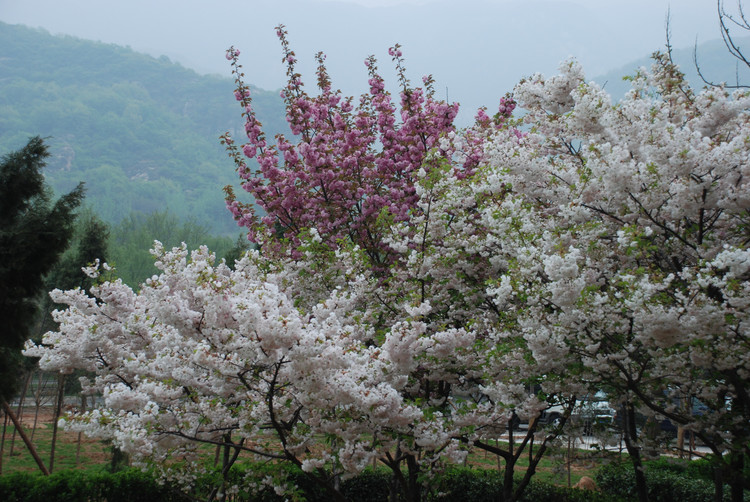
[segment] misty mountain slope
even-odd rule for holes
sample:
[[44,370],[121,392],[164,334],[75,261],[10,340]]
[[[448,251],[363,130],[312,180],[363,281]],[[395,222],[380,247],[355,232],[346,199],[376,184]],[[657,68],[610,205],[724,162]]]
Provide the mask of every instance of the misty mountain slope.
[[[132,211],[149,212],[168,209],[183,219],[193,219],[223,233],[238,232],[224,205],[222,187],[237,181],[233,165],[217,138],[228,129],[239,139],[242,132],[241,110],[234,98],[229,63],[226,78],[200,75],[164,58],[156,59],[119,46],[87,41],[67,36],[53,36],[45,31],[0,23],[0,152],[5,153],[21,147],[29,137],[37,134],[48,138],[52,156],[45,171],[48,180],[56,191],[65,191],[81,180],[86,182],[88,203],[107,221],[115,222]],[[256,110],[267,131],[272,135],[286,127],[283,104],[277,93],[254,89]]]
[[[701,72],[706,79],[717,84],[724,82],[728,85],[750,85],[750,69],[731,55],[722,40],[714,40],[698,45],[697,50],[697,59]],[[649,55],[626,64],[617,69],[593,79],[612,95],[614,100],[620,100],[630,88],[630,83],[622,78],[634,74],[638,68],[643,67],[649,68],[653,62]],[[694,47],[673,49],[672,56],[694,89],[700,89],[706,85],[699,76],[694,63]],[[735,39],[739,47],[748,49],[743,51],[750,55],[750,37]]]
[[[48,181],[58,191],[68,191],[80,180],[87,182],[87,202],[107,221],[116,222],[133,211],[150,212],[169,210],[183,220],[191,219],[223,234],[236,234],[238,230],[224,206],[222,186],[237,183],[234,167],[217,138],[228,129],[241,141],[242,124],[241,111],[234,98],[229,63],[225,77],[200,75],[164,58],[154,58],[120,46],[88,41],[67,36],[54,36],[42,30],[0,23],[0,155],[20,148],[30,136],[39,135],[48,138],[52,154],[46,173]],[[705,75],[711,79],[734,81],[736,63],[719,40],[699,46],[698,55]],[[254,89],[254,104],[269,138],[278,132],[287,132],[283,104],[276,92]],[[651,64],[647,55],[597,79],[618,100],[629,86],[621,77],[631,74],[640,66]],[[692,48],[674,50],[674,57],[698,88],[702,85],[692,67]],[[749,84],[748,72],[741,67],[740,80]]]

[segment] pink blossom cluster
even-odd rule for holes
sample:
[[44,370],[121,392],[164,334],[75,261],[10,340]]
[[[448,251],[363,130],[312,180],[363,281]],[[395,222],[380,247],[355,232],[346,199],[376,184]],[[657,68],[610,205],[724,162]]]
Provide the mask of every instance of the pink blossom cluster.
[[[324,241],[333,246],[343,238],[359,245],[383,266],[393,260],[393,253],[384,244],[376,221],[385,210],[395,221],[405,221],[416,207],[415,176],[429,151],[436,147],[441,136],[456,129],[453,124],[459,106],[434,99],[432,93],[408,85],[402,65],[402,52],[398,46],[390,49],[389,54],[397,61],[401,81],[400,106],[396,108],[372,57],[367,59],[370,91],[355,103],[353,98],[343,98],[339,91],[332,90],[322,54],[318,55],[317,84],[319,95],[308,95],[295,68],[296,56],[289,48],[285,30],[280,26],[277,31],[284,50],[283,61],[287,66],[288,84],[281,94],[287,105],[287,118],[293,139],[279,134],[274,145],[268,145],[253,109],[247,86],[243,83],[236,56],[232,59],[238,87],[236,95],[243,105],[248,143],[241,147],[244,158],[233,154],[243,186],[263,212],[257,215],[253,205],[239,203],[232,192],[228,192],[228,206],[241,226],[248,227],[250,240],[264,243],[270,248],[279,243],[272,236],[281,233],[291,246],[292,256],[300,244],[299,235],[304,229],[315,227]],[[246,159],[256,159],[258,168],[248,166]]]

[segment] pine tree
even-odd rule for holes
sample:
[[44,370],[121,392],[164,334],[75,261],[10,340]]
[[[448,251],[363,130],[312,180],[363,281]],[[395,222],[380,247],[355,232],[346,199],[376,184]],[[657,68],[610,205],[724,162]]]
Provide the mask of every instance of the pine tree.
[[20,352],[26,339],[30,338],[30,332],[38,311],[38,301],[44,282],[44,277],[54,266],[69,244],[75,217],[75,211],[83,199],[84,191],[82,183],[69,193],[53,202],[49,187],[45,183],[42,171],[49,153],[41,137],[34,137],[20,150],[4,156],[0,165],[0,317],[3,321],[0,331],[0,398],[8,401],[17,391],[23,358]]
[[[43,293],[57,289],[66,290],[78,288],[88,290],[93,284],[93,280],[84,273],[82,268],[91,265],[98,259],[102,263],[109,261],[109,226],[98,217],[92,210],[87,208],[79,211],[74,224],[68,249],[61,256],[56,264],[44,278],[42,289]],[[57,325],[51,317],[52,310],[64,307],[54,303],[48,295],[43,294],[40,300],[40,304],[38,320],[30,337],[35,340],[41,337],[47,330],[57,330]]]

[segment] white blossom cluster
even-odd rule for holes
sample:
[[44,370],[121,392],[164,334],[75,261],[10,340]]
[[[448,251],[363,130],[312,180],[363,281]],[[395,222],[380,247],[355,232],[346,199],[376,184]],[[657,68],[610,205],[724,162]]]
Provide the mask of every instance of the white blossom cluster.
[[[725,450],[741,450],[748,442],[750,354],[748,319],[750,216],[750,148],[750,94],[711,87],[696,94],[666,55],[658,55],[651,70],[642,69],[634,78],[631,92],[616,105],[596,83],[586,83],[577,62],[564,63],[561,75],[548,79],[538,75],[518,85],[514,96],[528,112],[523,119],[530,131],[517,142],[501,135],[487,146],[488,164],[483,176],[475,178],[477,193],[497,195],[512,186],[510,194],[485,208],[485,224],[499,246],[516,245],[515,260],[506,262],[507,275],[499,278],[493,291],[497,305],[519,304],[526,309],[520,322],[537,361],[573,356],[583,373],[576,377],[609,389],[612,397],[635,403],[645,412],[658,415],[700,433],[719,457]],[[698,399],[710,411],[693,415],[691,408],[676,404]]]

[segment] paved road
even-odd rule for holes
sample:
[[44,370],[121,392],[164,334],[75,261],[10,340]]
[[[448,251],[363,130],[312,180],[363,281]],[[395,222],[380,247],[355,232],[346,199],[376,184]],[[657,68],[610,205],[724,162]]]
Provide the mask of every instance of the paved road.
[[[562,445],[567,446],[570,438],[570,447],[585,450],[594,450],[605,449],[609,451],[626,453],[626,449],[624,441],[620,435],[613,435],[606,439],[594,436],[584,435],[575,437],[561,436],[557,439]],[[696,460],[705,454],[710,453],[710,449],[701,445],[696,445],[692,450],[693,456],[690,451],[686,451],[686,456]],[[514,438],[516,442],[520,441],[526,436],[526,431],[522,429],[514,433]],[[676,456],[676,452],[662,452],[662,454]],[[677,446],[675,440],[671,446]],[[508,437],[507,435],[503,438],[507,441]],[[540,432],[537,437],[542,437]],[[688,446],[686,443],[686,450]]]

